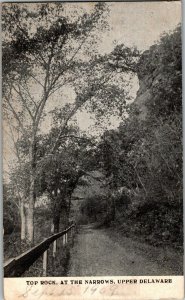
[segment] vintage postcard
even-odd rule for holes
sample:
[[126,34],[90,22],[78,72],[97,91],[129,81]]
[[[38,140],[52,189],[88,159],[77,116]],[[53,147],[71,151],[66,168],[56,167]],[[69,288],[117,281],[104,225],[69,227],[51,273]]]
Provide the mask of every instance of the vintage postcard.
[[2,2],[2,70],[3,144],[3,197],[4,213],[3,217],[4,251],[4,296],[6,300],[26,299],[30,300],[81,299],[113,300],[130,299],[184,299],[183,258],[183,205],[182,162],[182,52],[181,29],[181,1],[166,1],[66,2]]

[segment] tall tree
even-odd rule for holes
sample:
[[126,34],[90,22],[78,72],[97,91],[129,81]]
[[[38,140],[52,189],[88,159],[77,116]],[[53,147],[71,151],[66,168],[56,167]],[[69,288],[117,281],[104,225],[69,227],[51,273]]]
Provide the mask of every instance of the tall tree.
[[[81,50],[86,46],[86,52],[91,46],[88,39],[96,39],[97,28],[102,26],[101,22],[105,11],[105,6],[101,3],[94,5],[90,13],[83,12],[76,17],[72,13],[66,14],[65,5],[61,4],[16,4],[5,4],[3,7],[3,29],[4,33],[3,48],[3,87],[4,109],[13,116],[17,126],[21,129],[23,135],[28,138],[29,144],[29,154],[27,158],[30,166],[30,171],[29,206],[27,222],[28,231],[27,236],[28,240],[33,244],[34,236],[33,220],[34,218],[34,204],[36,199],[35,182],[37,165],[36,164],[37,135],[39,131],[39,127],[44,116],[44,111],[49,99],[53,99],[54,93],[75,80],[74,67],[80,63]],[[71,108],[65,120],[55,144],[51,151],[53,153],[57,149],[59,140],[69,120],[83,103],[76,102]]]

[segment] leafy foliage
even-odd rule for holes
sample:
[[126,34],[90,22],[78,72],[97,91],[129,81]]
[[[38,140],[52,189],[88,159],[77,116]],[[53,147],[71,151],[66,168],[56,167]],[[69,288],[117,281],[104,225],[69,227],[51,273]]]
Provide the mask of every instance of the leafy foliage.
[[[135,222],[135,233],[139,233],[144,235],[151,234],[150,242],[163,240],[165,243],[176,239],[176,245],[182,244],[182,117],[181,60],[181,45],[180,26],[173,33],[164,35],[158,43],[142,54],[137,66],[138,74],[142,87],[140,93],[149,90],[151,96],[146,99],[145,104],[147,108],[147,113],[145,118],[140,118],[140,113],[136,104],[132,104],[128,118],[121,124],[118,130],[113,130],[105,132],[97,148],[99,160],[99,166],[103,169],[107,179],[107,183],[110,189],[112,200],[115,206],[116,218],[112,217],[112,221],[122,227],[126,226],[126,231],[131,230],[131,223]],[[172,217],[170,210],[174,212]]]
[[169,115],[176,113],[181,113],[182,105],[182,60],[181,37],[181,27],[180,24],[172,34],[164,34],[161,38],[160,43],[153,46],[147,51],[143,53],[143,54],[138,65],[138,74],[139,78],[143,78],[147,77],[147,80],[145,81],[146,85],[150,90],[152,94],[152,101],[148,102],[147,106],[151,114],[157,118],[160,116],[168,119]]
[[20,230],[20,222],[16,220],[19,220],[19,209],[18,207],[19,199],[17,199],[16,195],[13,191],[12,187],[10,187],[6,184],[4,184],[3,189],[3,206],[4,208],[3,221],[4,235],[9,234]]

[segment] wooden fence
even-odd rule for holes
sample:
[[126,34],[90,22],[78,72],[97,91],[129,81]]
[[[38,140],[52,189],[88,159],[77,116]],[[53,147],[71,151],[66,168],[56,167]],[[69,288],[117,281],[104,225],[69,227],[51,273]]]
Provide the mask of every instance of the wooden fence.
[[16,257],[11,259],[4,263],[4,277],[20,277],[42,254],[43,256],[43,276],[47,276],[47,266],[48,250],[51,244],[53,244],[53,252],[52,250],[53,257],[55,257],[57,249],[57,239],[61,237],[63,237],[63,245],[67,244],[68,240],[68,235],[69,233],[72,237],[74,233],[74,229],[75,225],[74,224],[70,226],[70,227],[59,233],[54,234],[48,238],[47,238],[37,245],[29,250]]

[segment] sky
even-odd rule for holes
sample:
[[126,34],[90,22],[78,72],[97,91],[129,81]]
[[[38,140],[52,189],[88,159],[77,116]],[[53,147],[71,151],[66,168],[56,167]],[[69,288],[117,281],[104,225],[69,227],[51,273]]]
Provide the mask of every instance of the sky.
[[166,31],[167,32],[174,29],[181,19],[181,5],[180,1],[160,2],[154,2],[142,2],[138,3],[132,2],[122,3],[124,2],[114,3],[110,3],[110,16],[109,14],[110,25],[112,28],[110,32],[104,35],[104,39],[102,40],[101,47],[105,49],[105,43],[107,51],[110,51],[114,46],[114,39],[119,43],[117,44],[123,43],[129,46],[136,46],[140,50],[145,50],[151,46],[154,42],[158,40],[161,34]]

